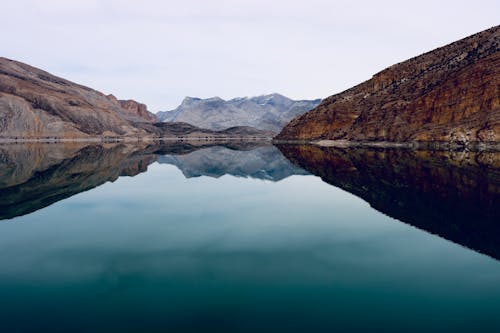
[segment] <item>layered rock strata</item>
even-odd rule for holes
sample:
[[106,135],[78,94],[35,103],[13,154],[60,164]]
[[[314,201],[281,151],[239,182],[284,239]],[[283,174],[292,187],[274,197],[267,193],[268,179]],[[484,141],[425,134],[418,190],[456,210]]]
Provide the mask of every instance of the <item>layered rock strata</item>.
[[371,79],[343,92],[327,98],[316,108],[307,113],[292,120],[275,139],[281,140],[318,140],[322,139],[360,141],[419,142],[445,142],[463,144],[474,142],[500,142],[500,27],[497,26],[398,64],[392,66],[374,75]]

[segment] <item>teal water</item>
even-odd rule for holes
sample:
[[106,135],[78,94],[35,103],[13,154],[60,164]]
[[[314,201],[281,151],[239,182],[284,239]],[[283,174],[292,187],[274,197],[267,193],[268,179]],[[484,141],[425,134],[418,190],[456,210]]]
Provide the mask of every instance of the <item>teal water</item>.
[[[233,166],[230,172],[214,166],[214,158],[236,151],[218,147],[181,155],[162,154],[133,177],[123,175],[115,180],[57,201],[27,214],[0,221],[0,332],[363,332],[500,332],[500,262],[494,258],[385,215],[357,196],[331,185],[296,165],[279,163],[289,163],[276,148],[261,148],[276,158],[281,172],[261,166],[271,161],[270,157],[257,161],[255,150],[237,151],[236,163],[248,157],[243,166]],[[204,159],[205,172],[195,165],[191,160]],[[39,170],[31,179],[49,181]],[[21,190],[0,193],[5,200]],[[70,179],[78,179],[83,173],[72,170]]]

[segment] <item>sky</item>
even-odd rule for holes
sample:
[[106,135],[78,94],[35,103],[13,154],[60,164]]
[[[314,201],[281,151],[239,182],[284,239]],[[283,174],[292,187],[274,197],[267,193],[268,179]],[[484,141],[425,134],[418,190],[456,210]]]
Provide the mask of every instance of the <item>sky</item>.
[[131,98],[144,103],[154,112],[173,109],[187,96],[206,98],[216,96],[226,99],[236,97],[253,96],[277,92],[295,99],[323,98],[352,87],[391,65],[499,24],[500,1],[427,0],[411,1],[339,1],[309,0],[305,1],[221,0],[143,1],[123,0],[5,0],[2,4],[2,19],[0,25],[1,56],[24,62],[70,80],[116,96],[121,99]]

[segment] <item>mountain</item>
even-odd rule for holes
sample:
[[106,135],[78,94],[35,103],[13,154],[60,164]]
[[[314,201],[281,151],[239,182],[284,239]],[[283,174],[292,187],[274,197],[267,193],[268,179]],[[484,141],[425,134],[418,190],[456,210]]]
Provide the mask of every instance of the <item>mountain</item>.
[[148,134],[133,124],[137,122],[149,122],[156,121],[156,116],[148,112],[144,106],[134,101],[121,102],[111,95],[107,96],[95,90],[55,76],[26,64],[0,57],[0,137],[41,138],[39,137],[79,138],[101,136],[116,136],[143,135]]
[[247,126],[259,129],[278,133],[291,119],[308,111],[319,105],[321,100],[301,100],[295,101],[278,94],[271,94],[249,98],[235,98],[227,101],[217,97],[206,99],[187,97],[183,100],[182,104],[174,110],[170,111],[158,112],[157,116],[161,121],[174,122],[186,122],[204,128],[215,130],[221,130],[236,126]]
[[274,133],[245,126],[237,126],[217,131],[201,128],[181,122],[169,123],[158,122],[157,116],[148,111],[146,105],[132,100],[118,100],[114,95],[107,95],[92,89],[55,76],[26,64],[0,57],[0,139],[28,140],[47,139],[84,139],[105,137],[132,138],[160,137],[171,138],[176,137],[199,138],[240,138],[244,137],[271,138]]
[[285,144],[277,146],[285,156],[296,165],[321,178],[325,182],[349,192],[363,199],[375,209],[393,218],[500,260],[500,225],[498,217],[500,213],[500,153],[493,151],[472,152],[468,151],[393,149],[328,148],[311,145],[297,145]]
[[420,142],[439,141],[464,145],[471,142],[500,142],[500,54],[499,50],[500,36],[500,25],[461,40],[390,67],[374,75],[371,79],[343,92],[324,99],[318,107],[292,120],[275,139],[282,140],[316,140],[320,139],[362,141]]
[[128,113],[129,117],[134,117],[136,121],[143,121],[145,120],[149,122],[157,122],[158,120],[155,114],[152,113],[147,110],[147,106],[145,104],[137,102],[134,100],[128,99],[130,100],[117,100],[114,95],[111,94],[107,96],[110,99],[115,100],[119,103],[123,110]]

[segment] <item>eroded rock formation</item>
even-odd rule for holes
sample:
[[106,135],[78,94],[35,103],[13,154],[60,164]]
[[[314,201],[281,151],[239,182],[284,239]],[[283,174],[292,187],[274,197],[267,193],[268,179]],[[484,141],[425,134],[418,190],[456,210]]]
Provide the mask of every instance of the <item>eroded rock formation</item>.
[[201,128],[185,123],[176,122],[172,123],[157,122],[157,117],[148,111],[146,105],[132,100],[118,100],[114,95],[106,95],[87,87],[82,86],[22,63],[4,58],[0,58],[0,139],[21,140],[73,139],[118,138],[175,138],[179,137],[202,138],[240,138],[244,137],[271,138],[274,133],[245,126],[238,126],[219,131]]
[[81,138],[103,136],[148,135],[144,130],[136,126],[131,122],[149,122],[154,121],[154,116],[148,113],[140,104],[130,101],[122,104],[113,97],[111,98],[93,89],[79,85],[23,63],[0,57],[0,137],[42,138],[46,137],[67,138]]
[[316,140],[320,139],[361,141],[424,142],[434,141],[464,144],[471,142],[500,142],[500,27],[497,26],[448,45],[387,68],[361,84],[343,92],[327,98],[315,109],[291,121],[276,138],[282,140]]

